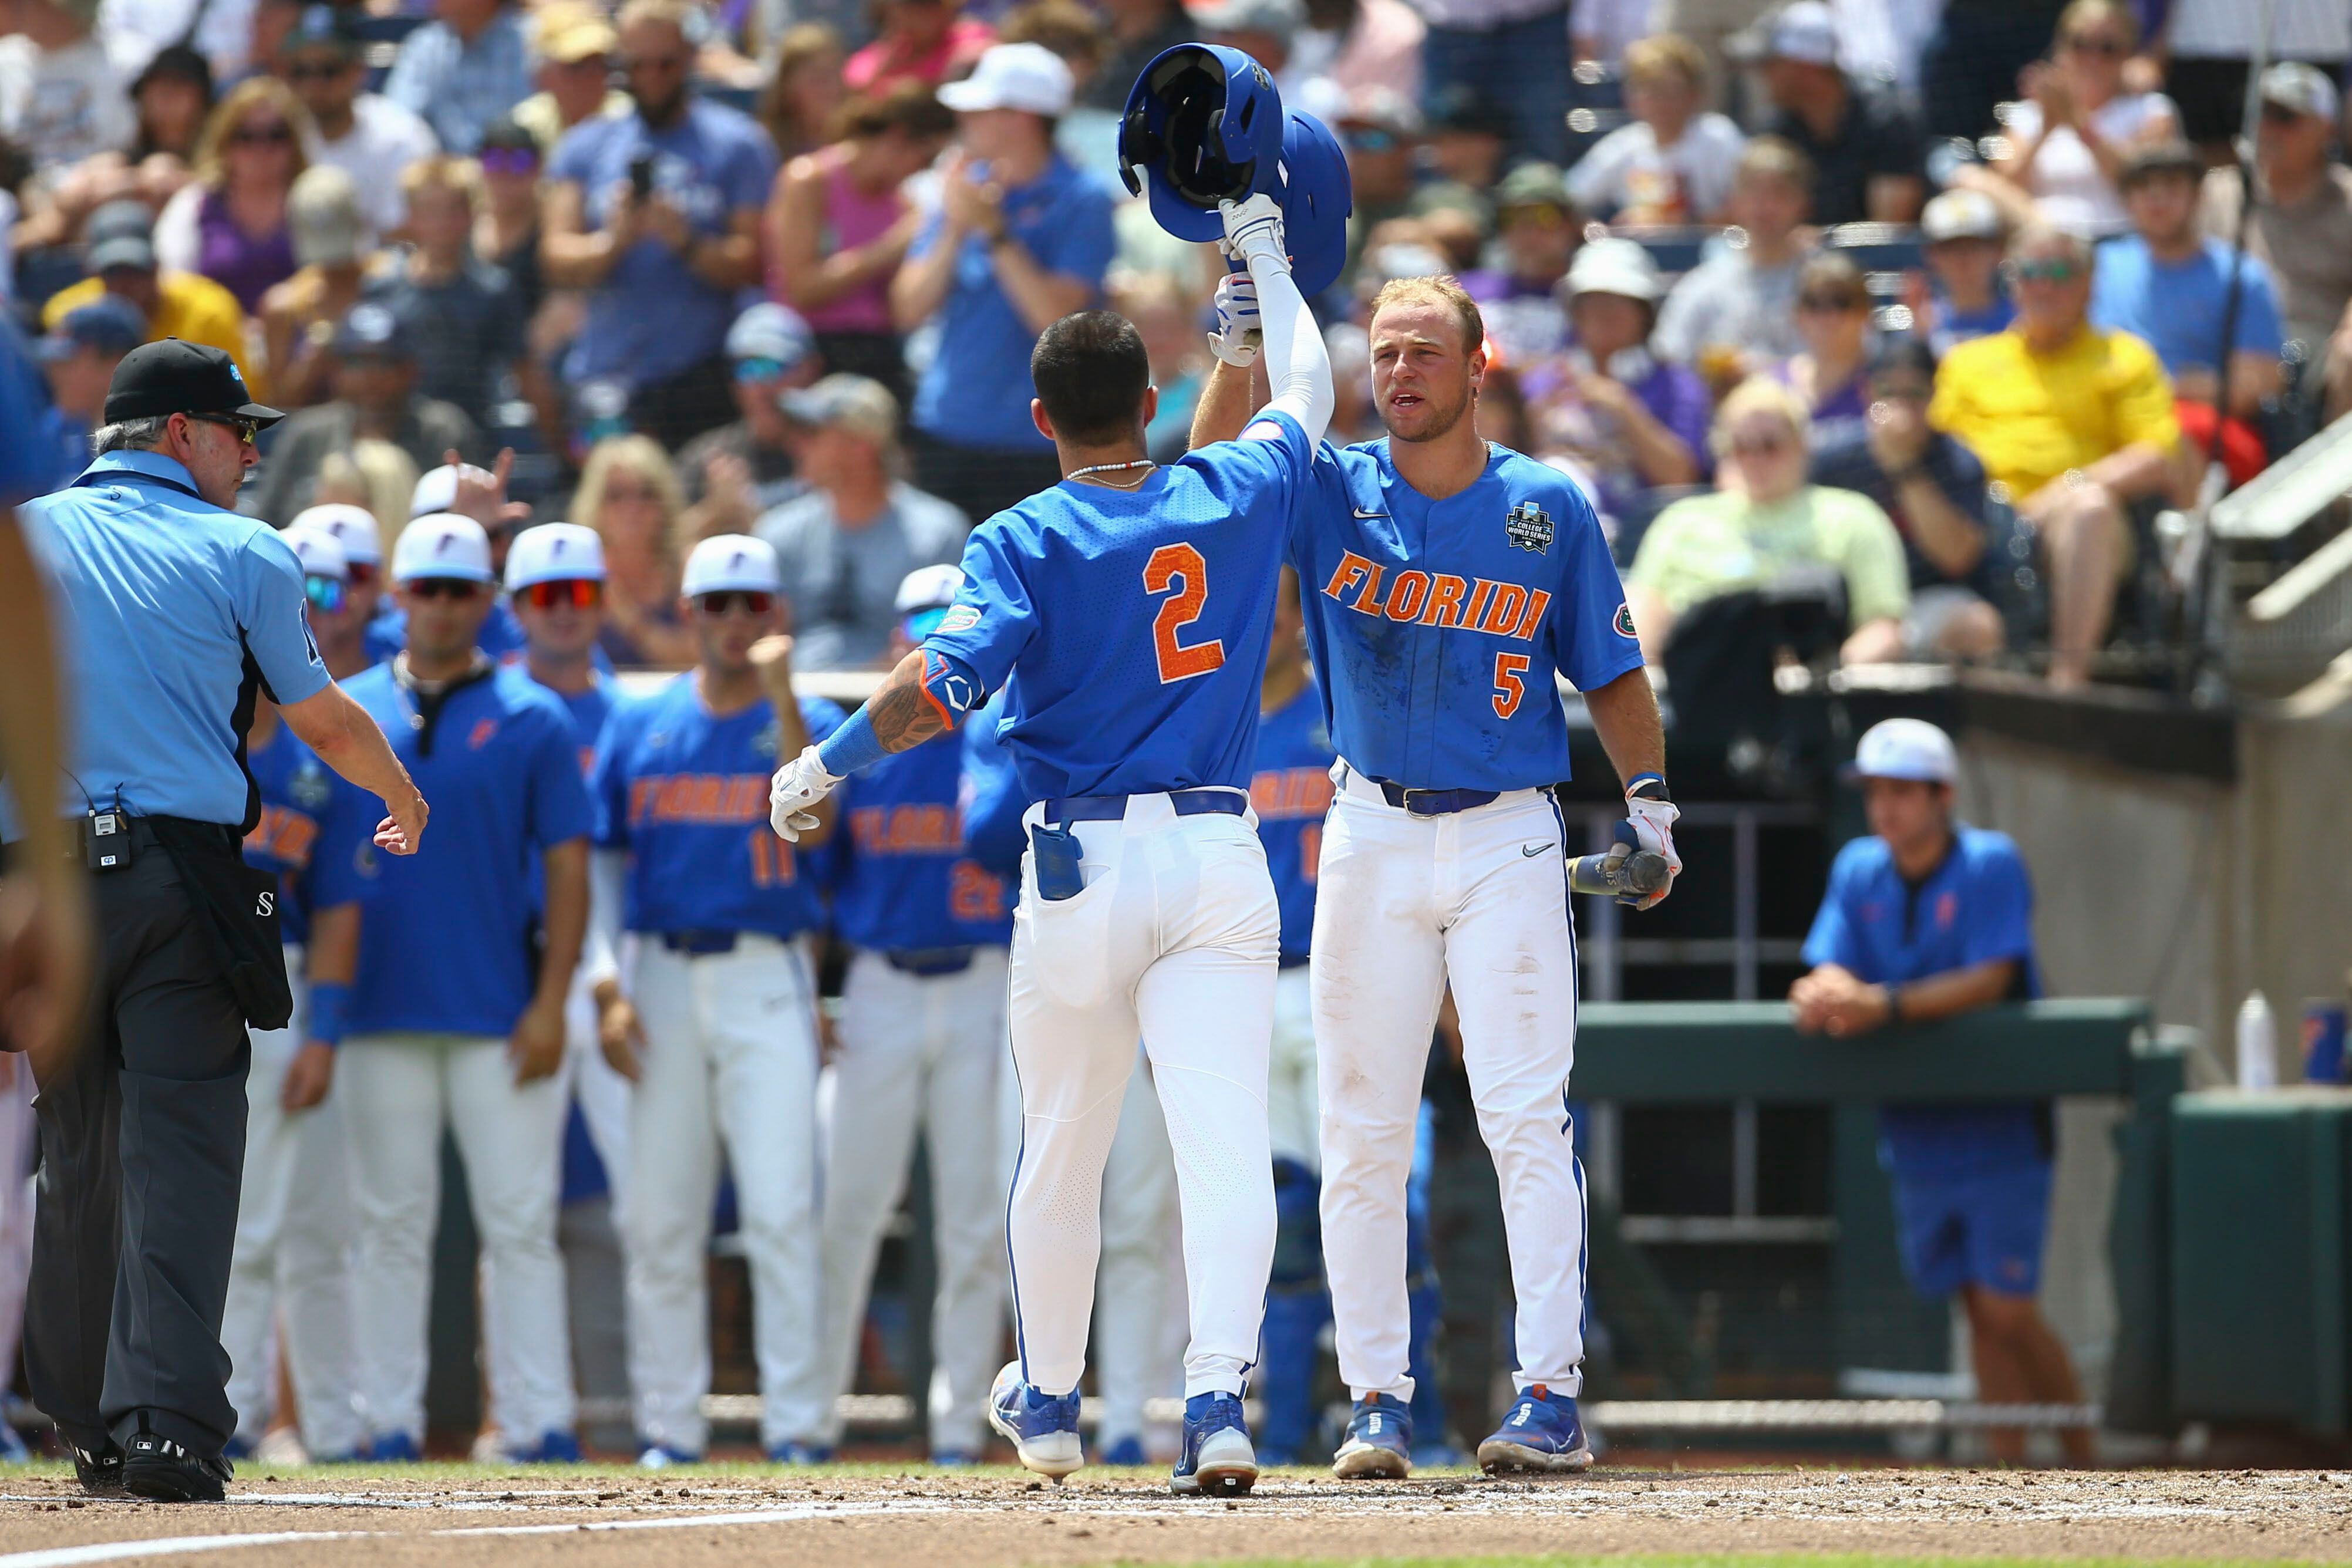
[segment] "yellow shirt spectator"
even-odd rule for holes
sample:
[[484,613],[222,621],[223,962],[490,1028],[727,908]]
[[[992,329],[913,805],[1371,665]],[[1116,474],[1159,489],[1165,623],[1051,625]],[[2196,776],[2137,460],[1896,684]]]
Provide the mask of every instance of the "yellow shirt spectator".
[[[173,337],[220,349],[232,357],[257,401],[264,397],[266,389],[250,359],[246,335],[246,316],[234,296],[223,286],[198,274],[163,270],[155,275],[155,301],[148,317],[148,342]],[[44,329],[53,330],[68,313],[101,297],[105,290],[102,279],[90,277],[60,291],[45,303],[41,317]]]
[[2008,486],[2012,501],[2022,500],[2071,469],[2086,467],[2134,444],[2146,443],[2168,452],[2181,439],[2169,382],[2153,349],[2129,333],[2095,330],[2086,326],[2056,350],[2037,354],[2015,329],[1958,344],[1944,357],[1937,372],[1927,421],[1973,449],[1991,479]]
[[1909,608],[1908,577],[1899,534],[1880,507],[1858,492],[1807,485],[1780,501],[1759,505],[1735,492],[1717,492],[1675,502],[1660,513],[1643,537],[1627,581],[1652,593],[1678,617],[1693,604],[1725,593],[1763,586],[1795,566],[1834,566],[1845,580],[1851,627],[1883,619],[1901,620]]

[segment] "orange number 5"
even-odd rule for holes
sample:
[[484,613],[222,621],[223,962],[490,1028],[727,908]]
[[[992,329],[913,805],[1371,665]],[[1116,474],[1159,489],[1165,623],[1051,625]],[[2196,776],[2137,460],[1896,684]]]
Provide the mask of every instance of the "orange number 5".
[[1168,593],[1178,582],[1181,584],[1160,609],[1153,624],[1160,683],[1170,684],[1218,670],[1225,661],[1222,641],[1215,639],[1192,646],[1179,644],[1178,632],[1199,618],[1207,592],[1205,562],[1199,550],[1188,543],[1161,545],[1150,557],[1142,575],[1148,594]]
[[1496,690],[1491,703],[1498,716],[1507,719],[1516,712],[1525,694],[1525,686],[1522,677],[1529,667],[1530,661],[1528,655],[1499,653],[1496,656],[1495,674]]

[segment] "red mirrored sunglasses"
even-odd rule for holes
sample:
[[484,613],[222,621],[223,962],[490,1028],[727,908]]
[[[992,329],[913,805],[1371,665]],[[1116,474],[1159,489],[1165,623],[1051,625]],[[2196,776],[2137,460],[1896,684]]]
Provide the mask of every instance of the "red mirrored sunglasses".
[[595,580],[578,579],[551,580],[533,583],[520,591],[518,597],[533,609],[546,610],[563,605],[583,610],[595,607],[601,602],[603,584]]

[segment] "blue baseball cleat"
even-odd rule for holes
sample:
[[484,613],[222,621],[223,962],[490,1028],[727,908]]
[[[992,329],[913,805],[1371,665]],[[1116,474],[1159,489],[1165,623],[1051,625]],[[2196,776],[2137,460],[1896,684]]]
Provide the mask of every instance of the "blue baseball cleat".
[[1139,1436],[1130,1434],[1118,1439],[1101,1449],[1097,1463],[1107,1467],[1139,1468],[1149,1464],[1149,1457]]
[[1248,1494],[1259,1473],[1240,1397],[1231,1393],[1211,1393],[1188,1397],[1185,1408],[1182,1454],[1171,1479],[1171,1490],[1179,1495],[1235,1497]]
[[638,1468],[646,1469],[660,1469],[677,1465],[701,1463],[701,1457],[665,1444],[654,1443],[645,1446],[637,1460]]
[[1402,1479],[1412,1470],[1412,1424],[1407,1406],[1391,1396],[1374,1393],[1355,1403],[1344,1441],[1333,1458],[1333,1474],[1339,1479]]
[[1057,1480],[1083,1467],[1085,1462],[1078,1431],[1079,1396],[1076,1391],[1058,1396],[1041,1393],[1024,1383],[1018,1360],[1002,1369],[992,1387],[988,1414],[991,1427],[1013,1444],[1023,1467]]
[[834,1458],[834,1450],[830,1446],[795,1440],[787,1440],[770,1447],[764,1451],[768,1461],[773,1464],[803,1467],[830,1464]]
[[415,1436],[403,1432],[376,1435],[367,1445],[366,1457],[372,1463],[415,1463],[422,1460],[421,1446]]
[[582,1452],[576,1437],[572,1433],[560,1429],[549,1429],[532,1443],[508,1448],[509,1462],[534,1464],[576,1464],[582,1462]]
[[1582,1427],[1574,1397],[1552,1393],[1539,1383],[1524,1390],[1497,1431],[1479,1444],[1476,1456],[1481,1469],[1490,1475],[1521,1472],[1567,1473],[1586,1470],[1594,1459]]

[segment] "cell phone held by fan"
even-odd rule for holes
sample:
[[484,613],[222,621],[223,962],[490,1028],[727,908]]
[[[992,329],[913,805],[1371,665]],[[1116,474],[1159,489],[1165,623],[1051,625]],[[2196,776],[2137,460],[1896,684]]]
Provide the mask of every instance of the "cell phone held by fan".
[[651,195],[654,186],[655,160],[653,153],[641,152],[632,156],[628,168],[628,182],[633,201],[642,204]]

